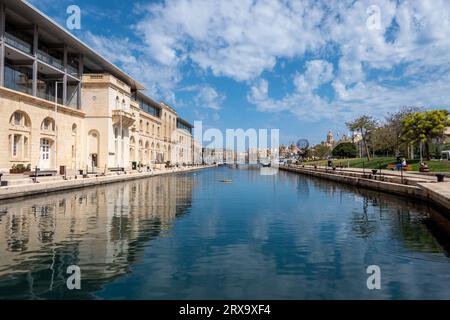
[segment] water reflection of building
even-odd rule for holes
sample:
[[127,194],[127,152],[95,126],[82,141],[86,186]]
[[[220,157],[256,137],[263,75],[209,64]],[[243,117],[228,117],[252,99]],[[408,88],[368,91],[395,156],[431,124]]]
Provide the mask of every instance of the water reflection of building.
[[[33,291],[44,295],[50,286],[65,288],[66,267],[73,264],[81,267],[83,283],[90,282],[99,285],[128,272],[130,264],[136,263],[142,257],[142,248],[147,245],[148,241],[169,231],[175,218],[185,213],[191,205],[193,183],[191,175],[179,175],[154,178],[81,190],[69,193],[50,195],[44,198],[28,198],[21,201],[0,204],[0,293],[4,287],[13,290],[18,281],[8,282],[13,278],[25,277],[27,279],[40,278],[32,286]],[[27,297],[22,288],[21,293]]]

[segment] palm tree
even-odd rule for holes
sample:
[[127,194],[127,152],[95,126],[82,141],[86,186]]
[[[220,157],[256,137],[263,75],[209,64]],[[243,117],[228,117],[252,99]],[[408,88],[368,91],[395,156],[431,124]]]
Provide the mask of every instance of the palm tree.
[[375,129],[376,129],[378,124],[376,120],[370,116],[366,115],[364,115],[350,122],[345,123],[350,131],[357,131],[361,132],[363,142],[365,149],[366,155],[369,162],[371,159],[369,149],[368,150],[367,137],[368,133]]

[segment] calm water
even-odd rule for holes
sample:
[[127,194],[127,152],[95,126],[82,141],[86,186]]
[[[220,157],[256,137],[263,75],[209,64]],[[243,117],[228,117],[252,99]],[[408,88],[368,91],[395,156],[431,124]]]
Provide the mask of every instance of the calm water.
[[[194,173],[160,177],[7,202],[0,202],[0,298],[51,299],[260,299],[343,299],[350,298],[389,299],[431,298],[450,299],[450,261],[449,222],[436,211],[423,205],[381,193],[357,189],[281,171],[277,176],[261,176],[259,170],[218,168]],[[366,268],[369,264],[381,267],[381,290],[368,291]],[[81,269],[81,290],[69,291],[66,286],[68,265],[78,265]],[[221,179],[233,179],[231,184],[221,183]]]

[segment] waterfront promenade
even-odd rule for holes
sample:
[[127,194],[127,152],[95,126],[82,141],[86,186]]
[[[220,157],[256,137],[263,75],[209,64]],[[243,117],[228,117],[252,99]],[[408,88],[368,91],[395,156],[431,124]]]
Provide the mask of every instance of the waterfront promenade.
[[140,172],[136,171],[115,173],[110,173],[106,175],[99,175],[92,174],[85,178],[81,176],[72,176],[66,179],[61,176],[53,177],[38,177],[38,183],[33,182],[31,178],[27,178],[25,182],[22,181],[19,183],[4,187],[0,187],[0,200],[9,199],[33,195],[42,194],[59,191],[88,187],[105,184],[130,180],[147,178],[155,176],[177,173],[190,172],[208,168],[215,167],[215,165],[202,165],[202,166],[171,168],[156,170],[149,172]]
[[280,166],[281,171],[282,170],[313,176],[361,187],[382,191],[427,201],[450,211],[450,181],[444,182],[437,182],[437,178],[434,175],[409,172],[403,172],[387,170],[377,170],[354,168],[340,168],[332,169],[321,166],[295,165]]

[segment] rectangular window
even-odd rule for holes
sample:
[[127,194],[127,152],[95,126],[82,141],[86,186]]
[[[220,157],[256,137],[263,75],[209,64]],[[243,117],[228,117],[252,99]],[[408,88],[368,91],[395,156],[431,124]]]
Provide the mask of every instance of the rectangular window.
[[24,157],[27,158],[28,158],[28,138],[26,137],[24,137],[24,148],[23,153],[24,151]]
[[13,155],[14,157],[18,156],[19,147],[20,139],[21,136],[19,135],[13,135]]

